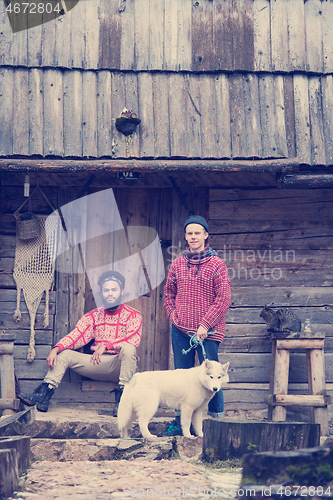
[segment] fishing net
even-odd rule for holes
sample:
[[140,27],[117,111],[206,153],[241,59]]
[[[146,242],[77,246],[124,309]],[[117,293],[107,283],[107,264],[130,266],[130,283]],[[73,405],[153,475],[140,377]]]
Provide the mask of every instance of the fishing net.
[[49,326],[49,295],[53,285],[54,279],[54,263],[56,252],[56,248],[58,224],[58,218],[26,213],[21,215],[17,211],[14,215],[16,219],[16,241],[15,258],[13,276],[16,283],[17,291],[17,298],[16,309],[13,316],[16,321],[20,321],[21,317],[20,304],[22,290],[24,297],[30,316],[30,338],[27,356],[28,362],[32,362],[35,357],[35,325],[37,310],[45,291],[44,329]]

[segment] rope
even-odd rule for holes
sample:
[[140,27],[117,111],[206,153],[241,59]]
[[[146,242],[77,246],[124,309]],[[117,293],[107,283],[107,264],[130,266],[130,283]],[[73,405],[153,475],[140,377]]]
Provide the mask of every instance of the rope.
[[[186,354],[192,350],[193,349],[195,349],[200,345],[202,349],[202,352],[204,360],[206,360],[206,352],[203,344],[204,340],[202,339],[197,340],[197,332],[193,331],[188,331],[187,334],[192,334],[191,338],[190,339],[190,345],[189,349],[185,350],[186,349],[182,349],[182,354]],[[216,333],[216,330],[210,330],[206,333],[208,333],[208,335]]]
[[13,316],[14,320],[17,322],[21,320],[20,302],[21,298],[21,288],[19,287],[17,287],[17,296],[16,309]]
[[35,349],[35,331],[34,326],[36,317],[36,313],[35,312],[31,312],[30,317],[31,317],[30,330],[30,337],[29,346],[27,354],[27,360],[30,364],[34,359],[36,354]]

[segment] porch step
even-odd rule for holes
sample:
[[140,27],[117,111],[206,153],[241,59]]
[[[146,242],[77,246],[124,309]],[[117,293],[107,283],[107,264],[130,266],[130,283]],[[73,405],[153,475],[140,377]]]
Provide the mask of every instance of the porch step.
[[[35,420],[28,431],[31,438],[66,439],[119,439],[119,432],[117,426],[117,418],[107,415],[99,415],[97,411],[75,410],[57,408],[50,410],[46,413],[37,412]],[[163,436],[164,432],[174,417],[172,416],[156,417],[149,423],[149,428],[154,435]],[[132,425],[130,433],[132,438],[141,438],[141,433],[138,425],[135,421]]]
[[147,441],[143,439],[137,422],[133,423],[130,430],[131,439],[120,439],[116,418],[106,415],[99,415],[97,410],[74,409],[62,408],[51,408],[47,413],[36,412],[36,417],[28,432],[31,438],[30,451],[30,459],[53,461],[95,461],[143,458],[147,460],[170,459],[175,457],[198,458],[202,452],[202,438],[188,439],[182,436],[172,437],[164,437],[163,433],[173,419],[174,415],[155,416],[149,424],[149,430],[159,438],[153,441]]
[[159,460],[163,459],[168,460],[176,458],[198,459],[202,452],[202,438],[189,439],[179,436],[175,438],[166,437],[158,438],[153,441],[148,441],[140,439],[62,439],[31,439],[30,448],[30,460],[45,460],[54,462],[61,461],[94,461],[127,459],[128,460],[142,458],[146,460]]

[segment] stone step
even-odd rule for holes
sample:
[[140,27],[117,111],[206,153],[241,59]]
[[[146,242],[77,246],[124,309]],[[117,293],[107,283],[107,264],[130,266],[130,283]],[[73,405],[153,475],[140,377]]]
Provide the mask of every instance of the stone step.
[[[119,438],[119,432],[117,426],[117,419],[113,417],[95,415],[93,419],[88,415],[79,415],[79,418],[72,417],[66,419],[66,415],[62,418],[55,418],[51,414],[48,418],[48,413],[44,414],[37,413],[36,419],[29,429],[29,435],[33,438],[71,439],[114,439]],[[149,427],[153,435],[162,436],[172,420],[172,417],[158,417],[151,420]],[[133,422],[130,432],[132,438],[139,438],[141,434],[138,424]]]
[[154,460],[179,458],[198,459],[202,452],[202,438],[189,439],[181,436],[171,438],[169,437],[158,438],[153,441],[149,441],[141,439],[122,439],[118,438],[100,439],[57,439],[37,438],[31,439],[30,446],[30,460],[45,460],[54,462],[61,461],[93,461],[129,459],[143,458],[147,460]]

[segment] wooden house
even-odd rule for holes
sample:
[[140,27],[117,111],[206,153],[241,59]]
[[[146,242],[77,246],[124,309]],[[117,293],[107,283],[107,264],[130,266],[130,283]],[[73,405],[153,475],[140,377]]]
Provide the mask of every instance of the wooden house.
[[[266,408],[271,358],[271,341],[259,313],[265,304],[290,307],[304,322],[309,318],[313,332],[325,332],[326,388],[333,392],[333,301],[332,231],[333,191],[333,1],[313,0],[83,0],[77,2],[63,1],[64,14],[27,29],[12,32],[4,1],[0,7],[0,222],[0,329],[15,333],[15,369],[23,390],[32,390],[47,372],[45,359],[53,343],[71,330],[82,314],[95,306],[89,281],[84,274],[57,272],[54,288],[50,295],[50,324],[43,329],[44,299],[39,307],[36,320],[36,357],[31,364],[25,359],[29,338],[29,316],[22,297],[22,321],[14,322],[16,294],[13,272],[16,240],[15,212],[24,201],[23,186],[27,173],[32,189],[38,184],[55,209],[84,196],[112,187],[124,227],[143,226],[154,228],[160,237],[166,272],[171,261],[184,249],[183,222],[189,214],[201,214],[209,220],[211,246],[217,250],[229,268],[232,290],[232,305],[228,313],[226,335],[220,349],[222,361],[230,360],[230,383],[225,392],[226,410],[261,410]],[[144,323],[139,370],[167,369],[170,365],[169,326],[163,307],[163,283],[131,303],[142,312]],[[76,375],[69,372],[52,400],[52,404],[107,406],[111,397],[107,386],[96,392]],[[305,355],[297,352],[291,357],[290,390],[302,392],[307,381]],[[124,107],[135,111],[141,121],[133,135],[125,136],[116,129],[115,121]],[[51,212],[43,196],[32,199],[32,211],[43,215]],[[106,249],[98,248],[95,255],[97,261]]]

